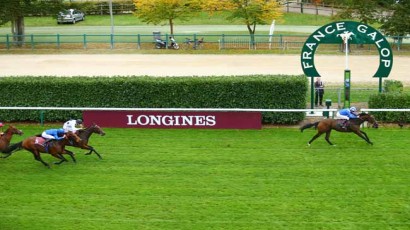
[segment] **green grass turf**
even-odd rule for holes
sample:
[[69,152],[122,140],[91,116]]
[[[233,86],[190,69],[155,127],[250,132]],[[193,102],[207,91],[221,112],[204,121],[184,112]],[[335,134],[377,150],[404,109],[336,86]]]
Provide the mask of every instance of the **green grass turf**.
[[[368,128],[363,129],[375,144],[371,146],[353,134],[332,132],[331,139],[337,146],[329,146],[322,137],[317,140],[309,147],[305,144],[316,133],[312,128],[301,133],[296,127],[266,128],[259,130],[197,130],[123,129],[105,128],[106,136],[92,135],[90,142],[103,156],[104,160],[98,160],[97,155],[85,156],[83,150],[75,149],[78,163],[67,162],[60,165],[54,165],[49,169],[33,159],[31,154],[23,149],[6,159],[0,159],[0,210],[1,216],[0,229],[252,229],[410,229],[410,157],[407,150],[410,131],[408,127],[402,129],[382,127],[377,130]],[[16,125],[26,133],[22,137],[14,136],[12,143],[50,128],[31,125]],[[49,155],[42,154],[47,163],[55,161]]]
[[[225,19],[229,16],[229,12],[222,12],[211,15],[204,13],[200,13],[195,15],[191,18],[184,20],[175,19],[175,25],[245,25],[241,20],[229,20]],[[291,13],[285,13],[283,18],[277,21],[282,25],[298,25],[307,26],[311,25],[316,26],[320,26],[332,22],[331,17],[326,16],[305,14]],[[111,26],[111,20],[110,15],[87,15],[84,21],[76,23],[75,27],[82,26]],[[133,14],[125,14],[123,15],[114,15],[114,22],[116,26],[125,26],[148,25]],[[53,26],[57,25],[56,17],[49,16],[47,17],[25,17],[25,25],[29,27],[32,26]],[[166,23],[164,21],[161,25]],[[9,26],[9,23],[5,25]]]

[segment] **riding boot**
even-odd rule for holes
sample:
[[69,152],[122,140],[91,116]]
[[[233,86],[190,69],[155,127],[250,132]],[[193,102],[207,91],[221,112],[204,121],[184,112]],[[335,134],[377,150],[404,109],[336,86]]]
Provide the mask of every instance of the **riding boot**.
[[341,129],[345,129],[345,124],[346,120],[341,121],[339,124],[338,124]]
[[349,124],[349,120],[345,120],[343,123],[342,129],[343,127],[344,131],[345,129],[346,131]]
[[47,139],[43,144],[44,147],[48,146],[50,143],[52,139]]

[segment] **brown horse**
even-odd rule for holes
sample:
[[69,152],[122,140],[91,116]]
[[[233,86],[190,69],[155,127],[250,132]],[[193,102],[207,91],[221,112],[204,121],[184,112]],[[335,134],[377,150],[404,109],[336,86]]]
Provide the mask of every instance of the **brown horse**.
[[67,144],[69,146],[78,147],[78,148],[90,150],[86,155],[90,155],[94,151],[99,158],[99,159],[103,159],[102,158],[100,155],[92,146],[88,145],[88,143],[90,136],[94,133],[104,136],[106,134],[105,133],[98,125],[94,124],[92,126],[86,127],[88,128],[78,130],[76,133],[81,139],[81,141],[77,143],[78,142],[71,142]]
[[62,140],[51,140],[46,144],[41,144],[37,142],[45,140],[41,137],[35,136],[29,137],[20,142],[10,146],[10,147],[7,153],[9,154],[6,157],[10,156],[13,151],[17,151],[23,149],[33,153],[35,160],[39,161],[45,165],[45,166],[50,168],[49,164],[47,163],[41,158],[40,153],[47,153],[51,154],[51,155],[56,158],[61,160],[54,164],[60,164],[65,161],[69,161],[61,154],[67,154],[71,157],[74,162],[76,162],[74,155],[71,151],[65,149],[66,145],[71,142],[80,142],[81,140],[77,135],[71,132],[67,132]]
[[16,134],[20,135],[20,137],[23,133],[23,132],[15,127],[16,126],[10,125],[5,132],[1,135],[0,140],[0,152],[7,151],[8,148],[13,135]]
[[360,113],[358,118],[353,118],[348,121],[349,125],[348,123],[345,130],[340,123],[344,120],[336,119],[325,119],[314,123],[310,123],[305,125],[300,128],[302,133],[304,129],[309,128],[314,126],[318,130],[317,134],[308,142],[309,147],[313,141],[324,133],[326,133],[325,139],[330,145],[334,145],[329,139],[332,129],[341,132],[352,132],[354,133],[363,139],[369,144],[373,144],[365,132],[360,130],[360,125],[366,121],[372,124],[374,128],[378,128],[378,124],[372,115],[364,113]]

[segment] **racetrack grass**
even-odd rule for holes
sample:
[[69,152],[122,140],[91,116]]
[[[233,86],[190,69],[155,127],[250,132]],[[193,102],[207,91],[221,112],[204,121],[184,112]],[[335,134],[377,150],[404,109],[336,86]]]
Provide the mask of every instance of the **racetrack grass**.
[[[76,149],[78,163],[67,162],[49,169],[33,159],[32,154],[23,150],[6,159],[0,159],[0,169],[2,176],[0,183],[0,229],[252,229],[410,229],[410,158],[408,151],[409,128],[388,128],[383,126],[377,130],[368,128],[363,129],[375,144],[371,146],[353,134],[332,132],[331,140],[338,146],[329,146],[322,137],[315,141],[310,148],[305,145],[316,132],[312,128],[301,133],[296,127],[282,128],[265,128],[261,130],[201,130],[123,129],[105,128],[106,136],[92,136],[90,142],[102,155],[104,159],[99,161],[96,155],[85,156],[83,150]],[[15,125],[25,132],[24,138],[36,134],[49,127],[26,125]],[[48,163],[55,160],[43,153],[43,157]],[[20,141],[22,137],[14,136],[12,142]]]

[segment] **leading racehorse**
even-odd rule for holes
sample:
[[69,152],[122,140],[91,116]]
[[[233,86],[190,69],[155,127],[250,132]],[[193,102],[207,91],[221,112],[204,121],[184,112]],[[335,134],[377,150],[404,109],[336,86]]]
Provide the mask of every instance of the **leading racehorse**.
[[67,144],[69,146],[78,147],[78,148],[90,150],[86,155],[90,155],[94,151],[99,158],[99,159],[103,159],[102,158],[100,155],[92,146],[88,145],[89,137],[90,139],[91,134],[95,133],[100,135],[104,137],[105,133],[98,125],[94,124],[92,126],[86,127],[88,128],[78,130],[76,133],[81,139],[81,141],[77,143],[75,142],[71,142]]
[[318,130],[317,134],[308,142],[309,147],[313,141],[324,133],[326,133],[325,139],[330,145],[334,145],[329,139],[332,129],[341,132],[352,132],[354,133],[363,139],[370,144],[374,144],[370,140],[366,133],[359,128],[361,124],[366,121],[372,124],[374,128],[378,128],[378,124],[372,115],[365,113],[361,113],[358,118],[353,118],[348,121],[349,125],[348,123],[345,130],[340,123],[344,120],[336,119],[325,119],[317,122],[311,123],[304,125],[300,129],[302,133],[304,129],[309,128],[314,126]]
[[15,127],[16,126],[10,125],[5,132],[1,135],[0,140],[0,152],[7,151],[8,148],[13,135],[16,134],[20,135],[20,137],[23,133],[23,132]]

